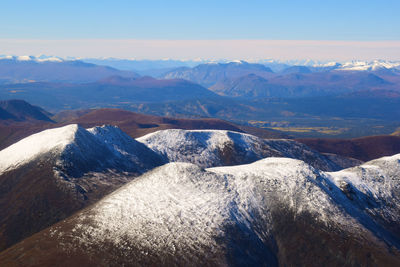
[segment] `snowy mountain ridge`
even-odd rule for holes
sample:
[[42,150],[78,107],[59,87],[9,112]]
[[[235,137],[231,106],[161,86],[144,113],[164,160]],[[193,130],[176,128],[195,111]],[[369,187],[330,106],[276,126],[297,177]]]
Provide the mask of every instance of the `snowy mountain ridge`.
[[67,145],[72,143],[79,128],[76,124],[59,128],[46,130],[23,139],[20,141],[0,151],[0,174],[1,174],[10,169],[15,168],[44,153],[52,152],[55,154],[60,154],[64,150]]
[[266,157],[287,157],[303,160],[315,167],[322,170],[337,170],[354,165],[353,161],[343,159],[336,161],[311,149],[304,145],[293,140],[279,139],[266,140],[247,134],[222,130],[164,130],[149,134],[135,140],[124,133],[117,127],[107,125],[86,129],[74,124],[58,128],[46,130],[23,139],[0,152],[0,174],[15,169],[24,164],[45,157],[55,161],[55,170],[79,176],[88,171],[101,171],[109,169],[120,169],[126,171],[134,171],[147,170],[152,166],[159,166],[166,162],[185,162],[194,163],[202,168],[250,163]]
[[108,126],[95,127],[87,130],[75,124],[58,128],[46,130],[23,139],[0,152],[0,174],[7,172],[33,160],[45,157],[55,160],[55,169],[69,175],[78,176],[89,171],[101,171],[109,169],[114,169],[126,171],[141,172],[150,168],[150,166],[158,166],[162,163],[161,159],[150,150],[121,131],[118,127]]
[[[392,156],[385,157],[365,163],[365,164],[337,172],[327,174],[328,179],[330,180],[346,194],[350,199],[365,210],[370,215],[383,221],[386,227],[391,228],[400,222],[400,154]],[[400,238],[400,233],[397,233],[397,237]]]
[[[305,217],[315,233],[327,231],[335,238],[337,233],[342,238],[354,240],[355,246],[369,248],[363,242],[380,249],[372,253],[386,253],[385,242],[395,250],[400,248],[398,232],[385,230],[381,215],[373,216],[364,210],[367,206],[357,206],[344,190],[329,182],[331,177],[339,174],[321,172],[299,160],[284,158],[268,158],[246,165],[203,169],[191,163],[169,163],[150,171],[109,195],[89,209],[79,214],[65,223],[73,228],[66,231],[62,223],[49,229],[49,236],[58,242],[72,244],[64,248],[73,254],[82,249],[90,254],[101,248],[102,252],[119,251],[107,257],[111,262],[124,255],[124,264],[137,262],[143,264],[167,262],[174,265],[199,264],[226,265],[228,259],[224,255],[256,264],[268,263],[276,266],[279,257],[273,244],[278,239],[278,251],[291,245],[280,239],[281,232],[277,231],[277,226],[293,217],[295,222]],[[378,164],[373,162],[365,164],[362,168],[370,166],[380,169],[381,164],[394,164],[390,171],[396,173],[400,171],[399,154],[393,158],[384,159]],[[235,242],[236,249],[248,251],[244,254],[235,255],[229,242]],[[380,214],[386,214],[390,208],[379,206]],[[335,256],[340,263],[341,252],[335,250]],[[393,202],[392,206],[399,209],[399,202]],[[303,261],[307,258],[300,256],[295,261]],[[278,262],[289,260],[281,257]],[[322,250],[331,258],[330,252]],[[284,221],[280,221],[282,216],[286,217]],[[374,176],[365,176],[367,180]],[[399,185],[398,179],[394,184]]]
[[358,71],[375,71],[381,69],[400,69],[400,62],[394,62],[378,60],[373,60],[375,61],[354,61],[342,63],[337,69],[339,70]]
[[348,167],[348,165],[338,164],[321,154],[296,141],[285,139],[263,139],[247,134],[223,130],[186,130],[171,129],[154,132],[136,139],[170,162],[187,162],[192,163],[204,168],[210,167],[243,164],[250,163],[268,157],[285,157],[303,160],[315,167],[324,170],[338,170]]
[[[29,236],[26,240],[0,253],[0,263],[6,262],[4,258],[17,259],[20,265],[51,263],[63,254],[67,265],[74,265],[77,258],[92,265],[194,265],[228,266],[239,262],[254,265],[314,265],[309,261],[316,255],[327,264],[344,265],[350,262],[365,266],[370,261],[377,265],[398,265],[400,252],[400,154],[371,161],[356,167],[334,172],[325,172],[320,169],[342,168],[320,154],[292,140],[266,140],[242,133],[220,130],[169,130],[159,131],[134,140],[116,127],[107,125],[86,129],[76,125],[68,125],[63,127],[44,131],[24,139],[0,152],[1,180],[12,197],[16,196],[21,188],[32,188],[31,180],[39,184],[31,196],[15,202],[15,206],[6,217],[0,219],[0,224],[22,227],[21,214],[32,228],[21,228],[21,235],[14,238],[13,228],[1,228],[0,232],[11,245]],[[51,216],[44,222],[54,226],[43,230],[43,224],[37,224],[37,214],[47,214],[50,209],[54,212],[61,210],[67,214],[56,218]],[[8,210],[7,198],[0,200],[1,209]],[[51,206],[54,201],[71,204]]]

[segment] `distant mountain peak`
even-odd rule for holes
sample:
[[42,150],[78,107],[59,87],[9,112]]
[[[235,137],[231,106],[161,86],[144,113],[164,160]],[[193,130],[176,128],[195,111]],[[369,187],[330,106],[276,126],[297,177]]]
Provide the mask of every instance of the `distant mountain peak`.
[[49,117],[53,115],[39,107],[34,106],[23,100],[15,99],[0,101],[0,109],[7,113],[2,115],[0,112],[0,121],[9,119],[15,121],[42,121],[53,122]]
[[4,55],[0,55],[0,60],[6,59],[5,60],[25,61],[44,62],[61,62],[65,61],[63,58],[54,56],[47,56],[43,55],[37,56],[30,56],[26,55],[18,56]]
[[139,77],[139,75],[131,71],[122,71],[111,67],[93,64],[74,59],[75,60],[65,60],[57,57],[53,57],[13,56],[12,57],[4,56],[0,58],[0,79],[12,84],[24,82],[23,83],[35,81],[38,82],[63,82],[82,83],[93,82],[115,75],[127,77]]
[[382,69],[399,69],[400,67],[400,62],[394,62],[379,60],[374,60],[372,61],[354,61],[342,63],[338,68],[339,70],[358,71],[374,71]]

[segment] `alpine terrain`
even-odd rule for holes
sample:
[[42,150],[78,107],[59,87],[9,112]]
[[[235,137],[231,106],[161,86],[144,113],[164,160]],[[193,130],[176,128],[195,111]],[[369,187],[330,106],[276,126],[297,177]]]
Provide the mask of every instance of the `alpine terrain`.
[[190,163],[170,163],[148,172],[109,195],[94,205],[0,253],[0,262],[4,265],[31,265],[50,266],[56,263],[60,266],[82,265],[115,266],[161,266],[227,266],[271,266],[286,265],[319,266],[323,265],[336,266],[350,265],[367,266],[396,266],[400,264],[398,215],[399,211],[399,192],[400,154],[370,162],[360,166],[338,172],[322,172],[299,160],[284,158],[268,158],[246,165],[205,169]]
[[23,139],[0,152],[0,206],[3,211],[0,244],[3,249],[69,216],[76,211],[95,202],[108,193],[143,173],[168,162],[183,162],[194,163],[203,168],[210,167],[250,163],[266,157],[289,157],[303,160],[316,167],[325,170],[338,170],[359,164],[357,160],[336,156],[323,155],[295,141],[285,140],[266,140],[247,134],[223,130],[164,130],[146,135],[136,140],[127,135],[115,126],[104,126],[85,129],[74,123],[63,127],[46,130]]

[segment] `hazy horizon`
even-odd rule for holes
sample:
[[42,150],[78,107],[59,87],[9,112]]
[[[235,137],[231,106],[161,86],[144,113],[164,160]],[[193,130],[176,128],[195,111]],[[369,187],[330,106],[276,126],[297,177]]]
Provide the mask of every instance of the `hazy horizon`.
[[282,60],[302,60],[309,59],[318,61],[383,60],[395,61],[400,60],[400,41],[320,41],[298,40],[135,40],[131,39],[125,40],[93,39],[67,40],[45,40],[23,39],[0,39],[0,54],[9,55],[49,55],[62,57],[91,58],[111,58],[149,60],[171,59],[176,60],[242,60],[253,61],[269,59]]

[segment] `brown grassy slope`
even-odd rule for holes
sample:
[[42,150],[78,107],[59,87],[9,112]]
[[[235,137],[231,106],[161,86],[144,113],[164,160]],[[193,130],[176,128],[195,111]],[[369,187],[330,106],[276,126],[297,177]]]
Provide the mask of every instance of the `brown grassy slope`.
[[342,156],[354,158],[364,161],[367,161],[385,156],[388,156],[400,153],[400,136],[368,136],[370,137],[365,137],[350,139],[328,139],[316,138],[298,139],[296,140],[320,152],[337,154]]

